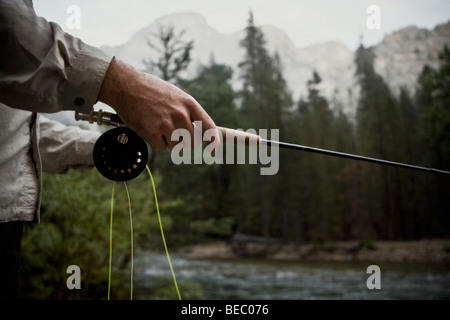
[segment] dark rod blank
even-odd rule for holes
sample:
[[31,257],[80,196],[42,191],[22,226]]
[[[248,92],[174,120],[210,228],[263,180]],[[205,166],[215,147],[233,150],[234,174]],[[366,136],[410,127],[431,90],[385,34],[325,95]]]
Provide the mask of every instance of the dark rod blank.
[[356,155],[317,148],[295,144],[288,143],[275,141],[271,140],[261,139],[260,142],[265,144],[268,146],[276,146],[289,149],[297,150],[314,153],[322,154],[351,159],[368,162],[381,164],[410,169],[428,172],[437,174],[450,175],[450,172],[433,168],[429,168],[425,167],[407,164],[395,162],[379,159]]

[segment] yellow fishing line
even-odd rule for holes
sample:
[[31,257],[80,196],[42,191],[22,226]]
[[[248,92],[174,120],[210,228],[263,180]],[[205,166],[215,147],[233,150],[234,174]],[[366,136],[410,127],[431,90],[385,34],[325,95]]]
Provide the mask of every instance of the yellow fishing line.
[[114,200],[115,182],[113,183],[111,199],[110,220],[110,240],[109,238],[110,243],[109,248],[109,267],[108,282],[108,286],[107,299],[110,300],[111,280],[111,275],[112,255],[112,235],[113,227],[112,229],[113,223],[113,214]]
[[168,249],[165,239],[162,223],[157,197],[155,184],[154,183],[153,177],[149,168],[147,164],[146,168],[149,174],[151,181],[154,194],[155,201],[160,228],[162,238],[167,258],[169,264],[173,279],[174,283],[178,296],[179,300],[182,300],[181,297],[177,283],[176,277],[174,272],[173,269]]
[[[146,166],[151,182],[154,194],[155,202],[159,224],[162,238],[167,258],[171,272],[173,280],[177,293],[179,300],[182,300],[181,297],[176,278],[172,265],[167,245],[164,234],[161,216],[157,196],[156,189],[153,177],[151,172],[148,166]],[[111,271],[112,267],[112,243],[113,221],[114,199],[115,188],[116,182],[114,182],[112,189],[111,201],[110,220],[110,235],[109,242],[110,240],[109,251],[109,265],[108,284],[108,288],[107,299],[110,300],[111,283],[112,273]],[[134,258],[133,260],[134,252],[133,227],[131,201],[128,188],[125,182],[124,183],[127,195],[128,202],[130,223],[131,260],[130,283],[131,281],[130,298],[132,301],[133,293],[133,280]]]
[[[130,282],[130,301],[133,297],[133,281],[134,259],[134,250],[133,231],[132,212],[131,205],[131,201],[128,188],[126,183],[124,183],[125,188],[127,195],[129,211],[130,225],[130,232],[131,254],[131,259]],[[113,221],[114,199],[114,195],[116,182],[113,183],[111,201],[110,224],[110,235],[109,258],[109,264],[108,287],[108,292],[107,299],[110,300],[111,283],[112,271],[111,273],[112,259],[112,241]]]
[[131,206],[131,202],[129,193],[128,188],[126,183],[124,183],[127,195],[128,201],[129,212],[130,224],[130,233],[131,253],[131,261],[130,280],[130,300],[134,299],[133,298],[133,275],[134,263],[133,259],[134,255],[133,227],[132,214]]

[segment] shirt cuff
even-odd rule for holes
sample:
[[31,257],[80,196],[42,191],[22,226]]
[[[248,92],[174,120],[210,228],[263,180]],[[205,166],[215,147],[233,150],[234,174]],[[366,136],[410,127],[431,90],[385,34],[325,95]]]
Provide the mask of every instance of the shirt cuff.
[[114,56],[107,52],[96,47],[83,43],[81,49],[76,55],[72,65],[67,72],[67,80],[64,84],[63,90],[60,91],[58,99],[63,110],[73,110],[83,112],[90,111],[95,103],[97,103],[98,95],[104,78],[110,63]]

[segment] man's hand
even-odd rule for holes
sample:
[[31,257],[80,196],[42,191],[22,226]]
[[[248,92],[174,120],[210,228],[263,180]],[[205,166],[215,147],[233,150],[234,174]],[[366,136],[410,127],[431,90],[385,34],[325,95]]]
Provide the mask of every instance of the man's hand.
[[[193,121],[202,121],[202,134],[207,130],[216,128],[213,121],[197,101],[192,97],[177,87],[152,75],[141,72],[114,58],[111,63],[106,74],[100,90],[98,99],[112,107],[118,114],[125,124],[148,142],[155,151],[162,152],[167,148],[171,149],[179,142],[171,140],[172,132],[176,129],[183,128],[189,131],[193,141],[194,133]],[[219,132],[215,130],[216,134],[214,140],[215,144],[220,142]]]

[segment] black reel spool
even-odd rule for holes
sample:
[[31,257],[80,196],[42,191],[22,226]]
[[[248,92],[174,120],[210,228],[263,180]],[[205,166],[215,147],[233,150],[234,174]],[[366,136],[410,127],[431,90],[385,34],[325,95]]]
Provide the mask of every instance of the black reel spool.
[[133,179],[140,175],[147,165],[148,157],[148,150],[145,141],[141,138],[133,131],[126,127],[119,127],[110,130],[101,135],[94,146],[93,155],[94,164],[99,172],[105,177],[113,181],[128,181]]

